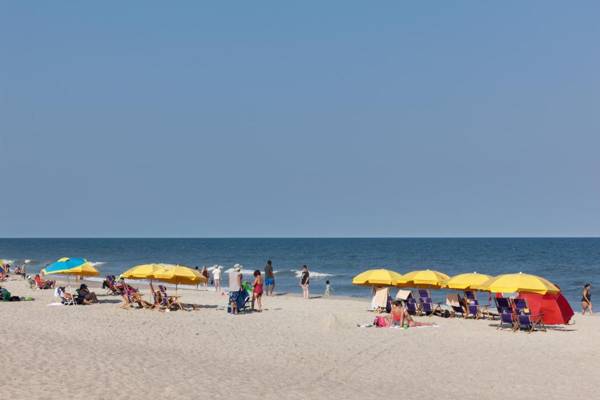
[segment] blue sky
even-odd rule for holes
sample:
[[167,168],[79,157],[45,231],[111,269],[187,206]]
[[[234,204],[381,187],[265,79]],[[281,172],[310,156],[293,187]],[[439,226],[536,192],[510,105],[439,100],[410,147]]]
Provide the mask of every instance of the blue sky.
[[0,7],[0,133],[2,200],[0,211],[0,236],[571,236],[600,235],[600,52],[599,2],[568,3],[547,1],[469,2],[215,2],[110,1],[98,2],[1,2]]

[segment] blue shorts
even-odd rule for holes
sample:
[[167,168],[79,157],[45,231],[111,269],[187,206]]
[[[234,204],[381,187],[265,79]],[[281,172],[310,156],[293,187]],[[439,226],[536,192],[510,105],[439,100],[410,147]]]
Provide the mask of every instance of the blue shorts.
[[265,278],[265,284],[266,286],[270,286],[274,285],[274,278]]

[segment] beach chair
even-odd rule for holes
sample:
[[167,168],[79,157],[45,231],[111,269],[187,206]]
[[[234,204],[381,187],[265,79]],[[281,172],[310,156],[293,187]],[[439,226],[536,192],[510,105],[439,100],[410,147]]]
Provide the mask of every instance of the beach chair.
[[160,292],[161,298],[161,307],[166,307],[166,309],[177,309],[184,310],[183,306],[179,301],[178,297],[176,296],[170,296],[167,294],[166,287],[162,285],[158,286]]
[[412,292],[409,290],[407,290],[399,289],[395,297],[396,300],[401,300],[399,301],[405,302],[412,298]]
[[55,297],[59,297],[61,299],[61,303],[64,305],[77,305],[76,299],[73,295],[66,292],[64,287],[59,287],[55,289]]
[[497,328],[498,329],[502,329],[509,328],[513,330],[514,331],[516,330],[517,326],[513,313],[509,310],[504,309],[500,314],[500,322]]
[[386,311],[389,295],[389,287],[381,287],[379,288],[375,288],[375,293],[372,299],[371,306],[371,310],[379,312],[383,312]]
[[419,311],[417,305],[417,303],[411,298],[409,298],[406,303],[406,309],[410,316],[411,315],[419,315]]
[[418,293],[419,297],[420,300],[427,299],[431,299],[431,295],[429,290],[423,289],[418,289]]
[[467,300],[469,304],[474,304],[479,305],[478,301],[476,297],[475,292],[469,290],[465,290],[464,292],[466,300]]
[[530,333],[535,330],[547,331],[543,323],[541,314],[534,316],[528,313],[522,314],[517,314],[517,325],[516,329],[520,330],[524,330]]
[[113,275],[107,275],[105,281],[104,279],[102,287],[106,290],[106,294],[109,295],[121,295],[122,291],[116,286],[116,277]]
[[482,314],[478,304],[468,304],[466,308],[467,308],[467,313],[464,318],[468,318],[470,317],[476,319],[482,318]]
[[498,314],[502,314],[503,312],[507,312],[512,313],[512,307],[510,301],[510,299],[501,297],[499,298],[495,298],[496,307],[498,312]]
[[250,309],[249,304],[251,298],[248,292],[242,288],[242,289],[234,292],[230,292],[229,295],[228,305],[227,312],[234,314],[247,311]]
[[439,304],[435,304],[430,301],[428,302],[422,302],[421,305],[421,313],[429,316],[436,314],[441,314],[441,308]]
[[519,315],[524,314],[528,314],[529,312],[529,308],[527,303],[525,299],[517,298],[516,297],[513,301],[514,306],[517,314]]
[[463,317],[465,316],[465,312],[462,305],[462,300],[458,294],[448,294],[446,298],[446,304],[451,307],[452,311],[451,312],[452,316],[456,317],[461,316],[459,317]]

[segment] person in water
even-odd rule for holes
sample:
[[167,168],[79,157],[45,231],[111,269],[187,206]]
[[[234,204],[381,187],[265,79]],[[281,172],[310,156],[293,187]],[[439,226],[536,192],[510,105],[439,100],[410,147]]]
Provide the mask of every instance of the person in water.
[[254,305],[257,305],[257,311],[262,311],[262,305],[263,283],[263,279],[259,270],[255,270],[253,274],[254,277],[252,298],[253,308],[254,310]]
[[590,283],[586,283],[583,289],[581,303],[582,301],[582,315],[585,315],[586,311],[591,315],[592,313],[591,291],[591,285]]
[[303,298],[305,299],[309,299],[309,295],[310,275],[307,265],[304,265],[302,269],[300,283],[301,288],[302,286],[303,294]]
[[264,282],[266,289],[266,295],[269,296],[273,295],[274,288],[275,286],[274,273],[273,269],[272,262],[271,260],[268,260],[264,270],[265,272],[265,282]]

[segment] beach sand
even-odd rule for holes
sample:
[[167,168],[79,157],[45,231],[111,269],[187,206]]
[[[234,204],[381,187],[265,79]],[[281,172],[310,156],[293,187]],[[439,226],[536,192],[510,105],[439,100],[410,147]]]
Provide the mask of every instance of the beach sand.
[[104,295],[104,290],[95,289],[102,304],[87,306],[47,306],[55,301],[52,290],[31,290],[23,280],[1,283],[15,295],[35,297],[35,302],[0,302],[0,364],[5,372],[0,384],[0,397],[14,399],[137,399],[141,398],[290,399],[340,398],[347,399],[415,398],[424,399],[472,399],[593,398],[597,389],[600,363],[600,318],[574,315],[575,324],[556,330],[529,334],[496,330],[497,321],[452,319],[421,317],[417,320],[438,323],[438,327],[399,329],[358,328],[357,323],[371,323],[375,314],[366,311],[370,302],[365,299],[334,298],[305,300],[296,296],[286,295],[264,298],[265,312],[234,316],[225,312],[226,297],[202,290],[180,290],[183,302],[203,305],[200,310],[162,313],[150,310],[126,310],[119,308],[120,297]]

